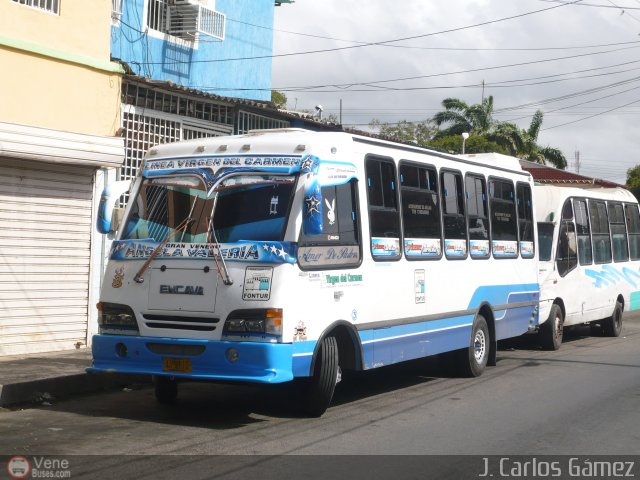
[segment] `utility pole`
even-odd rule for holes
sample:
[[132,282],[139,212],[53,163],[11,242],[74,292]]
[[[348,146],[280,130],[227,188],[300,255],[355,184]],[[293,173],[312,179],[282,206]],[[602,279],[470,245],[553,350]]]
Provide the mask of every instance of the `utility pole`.
[[576,149],[574,153],[575,161],[575,169],[577,174],[581,173],[580,172],[580,151]]
[[482,101],[481,103],[485,102],[484,101],[485,82],[483,78],[482,83]]

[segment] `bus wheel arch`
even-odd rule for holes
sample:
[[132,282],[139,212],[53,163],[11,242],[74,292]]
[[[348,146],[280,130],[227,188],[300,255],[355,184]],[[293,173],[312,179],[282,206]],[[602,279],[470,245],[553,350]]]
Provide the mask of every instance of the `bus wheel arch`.
[[310,374],[313,373],[323,339],[327,337],[332,336],[336,338],[339,360],[340,369],[351,371],[359,371],[363,369],[363,356],[362,347],[359,336],[354,326],[348,322],[343,320],[338,320],[330,325],[320,336],[313,353],[312,361],[310,367]]
[[306,413],[314,417],[319,417],[325,412],[332,400],[336,385],[341,381],[342,369],[357,370],[361,365],[361,346],[359,353],[357,348],[360,344],[356,332],[347,322],[339,321],[331,325],[320,337],[314,350],[310,370],[310,377],[303,383],[303,403]]

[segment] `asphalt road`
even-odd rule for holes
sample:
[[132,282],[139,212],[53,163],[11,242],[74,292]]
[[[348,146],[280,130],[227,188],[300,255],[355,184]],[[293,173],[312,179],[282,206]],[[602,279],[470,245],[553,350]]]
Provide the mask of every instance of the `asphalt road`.
[[313,455],[352,454],[459,455],[640,454],[640,314],[626,314],[622,335],[618,338],[591,337],[586,327],[565,334],[565,342],[559,351],[546,353],[526,338],[501,346],[496,367],[489,368],[477,379],[449,378],[436,358],[361,373],[340,383],[333,405],[321,419],[308,419],[296,413],[295,398],[287,388],[200,384],[182,384],[177,405],[158,405],[149,387],[74,398],[47,406],[0,412],[0,455],[130,454],[217,455],[230,454],[265,455],[309,454]]

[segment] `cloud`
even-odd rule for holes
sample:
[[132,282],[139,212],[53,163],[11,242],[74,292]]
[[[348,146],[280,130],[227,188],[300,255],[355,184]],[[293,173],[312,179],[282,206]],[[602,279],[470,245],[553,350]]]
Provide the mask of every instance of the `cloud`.
[[[419,88],[480,84],[485,81],[484,95],[494,95],[496,108],[503,108],[565,95],[640,75],[640,70],[595,78],[508,88],[489,86],[493,82],[546,76],[628,62],[636,59],[640,43],[628,45],[630,49],[571,59],[542,62],[547,59],[618,49],[624,46],[612,47],[535,51],[473,50],[429,50],[424,48],[520,49],[583,46],[639,41],[640,11],[634,11],[638,21],[616,9],[579,6],[563,6],[549,11],[502,22],[391,44],[417,48],[374,46],[307,55],[275,58],[273,64],[273,88],[297,86],[327,85],[322,89],[287,92],[292,108],[294,99],[298,108],[312,109],[315,104],[323,103],[326,113],[337,113],[342,98],[344,124],[363,125],[375,118],[390,122],[406,119],[415,121],[427,118],[439,110],[442,99],[453,96],[476,104],[483,96],[483,87],[424,90]],[[554,3],[534,0],[508,1],[451,0],[447,2],[430,2],[411,0],[401,2],[340,0],[300,0],[276,9],[275,29],[333,38],[337,40],[305,37],[276,31],[274,35],[275,54],[353,46],[358,42],[375,42],[429,34],[558,6]],[[640,102],[635,108],[630,106],[577,123],[541,132],[540,141],[563,150],[571,164],[577,148],[583,159],[581,173],[595,172],[598,176],[624,183],[626,169],[639,163],[636,118],[640,110]],[[544,128],[576,120],[640,99],[640,90],[545,115]],[[541,63],[469,73],[346,88],[348,84],[447,73],[534,61]],[[632,88],[631,84],[578,98],[553,102],[539,108],[548,111]],[[511,118],[526,116],[517,123],[526,127],[536,107],[510,112]],[[611,72],[624,68],[620,67],[593,73]],[[388,88],[415,89],[395,91]],[[359,92],[363,87],[373,91]]]

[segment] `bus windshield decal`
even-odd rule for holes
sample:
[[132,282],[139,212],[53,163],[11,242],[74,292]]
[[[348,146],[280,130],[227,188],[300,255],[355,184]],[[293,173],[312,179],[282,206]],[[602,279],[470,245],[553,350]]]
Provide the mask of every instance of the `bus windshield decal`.
[[146,159],[144,166],[143,175],[156,171],[182,171],[186,169],[217,169],[221,167],[244,167],[248,166],[255,167],[267,167],[271,168],[286,167],[297,167],[298,171],[302,160],[302,156],[278,156],[270,155],[260,156],[253,155],[249,156],[226,156],[156,159]]
[[[208,259],[214,259],[214,255],[227,261],[233,261],[282,264],[280,263],[295,263],[297,254],[297,244],[292,242],[244,241],[240,241],[232,243],[222,243],[218,249],[215,245],[190,243],[166,243],[155,256],[156,259],[191,259],[195,260]],[[136,260],[147,259],[161,243],[148,239],[141,240],[124,240],[114,241],[109,258],[115,260]]]

